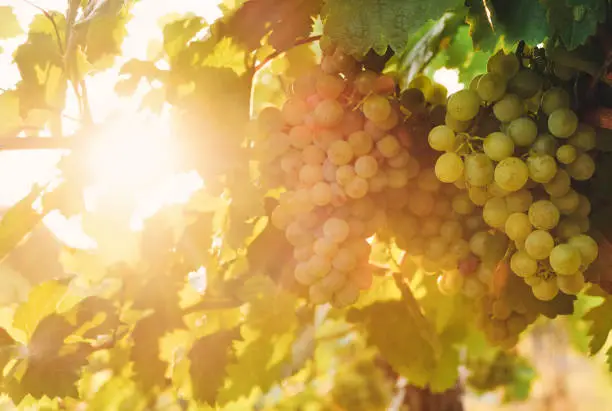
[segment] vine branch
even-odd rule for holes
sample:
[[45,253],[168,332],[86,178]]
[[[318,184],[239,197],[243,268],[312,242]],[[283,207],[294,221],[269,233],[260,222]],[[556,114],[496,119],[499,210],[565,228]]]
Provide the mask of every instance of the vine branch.
[[254,67],[254,74],[258,71],[272,60],[282,54],[288,51],[293,48],[298,46],[308,44],[320,40],[321,35],[314,35],[316,36],[311,36],[297,41],[292,45],[289,48],[281,50],[277,50],[264,58],[260,64]]

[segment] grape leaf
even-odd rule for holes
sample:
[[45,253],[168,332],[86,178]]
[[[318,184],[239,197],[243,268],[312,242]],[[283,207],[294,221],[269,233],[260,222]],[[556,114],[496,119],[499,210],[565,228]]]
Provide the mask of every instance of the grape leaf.
[[190,374],[192,382],[192,389],[194,398],[199,401],[208,404],[212,406],[216,403],[219,390],[223,387],[226,375],[226,366],[233,356],[232,342],[240,338],[240,333],[238,329],[232,329],[205,336],[195,341],[188,355],[191,362],[190,369]]
[[[494,50],[498,42],[498,34],[492,20],[492,4],[490,0],[471,1],[466,20],[470,28],[469,32],[472,39],[473,45],[475,50]],[[489,21],[489,16],[491,16],[491,21]]]
[[374,0],[327,0],[322,13],[325,18],[324,33],[340,46],[347,54],[364,55],[372,48],[379,54],[383,54],[389,46],[397,52],[401,52],[406,45],[410,36],[431,19],[437,19],[447,10],[461,5],[463,1],[453,0],[429,1],[415,1],[393,0],[382,2]]
[[126,26],[131,17],[126,7],[115,14],[110,14],[100,15],[92,19],[85,25],[79,26],[78,30],[85,31],[84,40],[82,44],[89,62],[96,63],[109,56],[113,57],[121,54],[121,47],[127,34]]
[[517,0],[510,2],[502,0],[491,0],[494,9],[493,16],[495,29],[504,36],[505,43],[508,45],[523,40],[530,45],[535,45],[543,41],[549,33],[546,21],[546,9],[540,0]]
[[202,18],[194,16],[191,16],[173,21],[165,25],[163,30],[164,44],[164,50],[171,60],[174,60],[179,53],[186,48],[188,41],[197,33],[201,30],[206,27],[206,23]]
[[0,122],[0,137],[4,136],[13,137],[19,133],[22,122],[20,114],[20,100],[18,94],[13,91],[6,91],[0,94],[0,111],[2,114],[2,122]]
[[562,2],[554,0],[546,0],[545,3],[548,8],[548,21],[551,29],[551,33],[559,36],[567,49],[572,50],[585,43],[588,38],[595,33],[598,24],[605,20],[607,7],[605,0],[567,0]]
[[11,38],[22,34],[24,32],[20,26],[16,16],[13,11],[13,8],[9,6],[0,6],[0,40]]
[[28,299],[17,308],[13,320],[13,327],[24,331],[29,338],[35,331],[38,325],[41,320],[54,312],[59,302],[66,294],[68,288],[63,282],[57,281],[48,281],[33,288],[28,295]]
[[585,314],[584,320],[591,323],[588,331],[588,335],[591,336],[591,340],[589,344],[590,353],[595,354],[601,350],[605,343],[612,328],[612,298],[606,298],[602,303],[602,304],[595,307]]

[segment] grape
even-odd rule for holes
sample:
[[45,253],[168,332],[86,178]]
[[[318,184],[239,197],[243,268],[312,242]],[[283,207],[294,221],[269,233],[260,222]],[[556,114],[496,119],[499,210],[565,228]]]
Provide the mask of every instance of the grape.
[[581,258],[582,264],[588,265],[595,261],[598,255],[598,246],[596,241],[591,237],[587,235],[582,234],[569,238],[568,243],[570,245],[579,251]]
[[493,179],[494,168],[493,167],[493,163],[487,155],[480,153],[476,153],[470,155],[465,158],[465,177],[468,184],[478,187],[482,187],[488,185]]
[[547,134],[539,135],[533,143],[530,149],[530,154],[535,155],[549,155],[554,156],[556,152],[557,148],[557,141],[553,135]]
[[363,198],[369,191],[369,186],[367,180],[361,177],[356,176],[346,185],[345,192],[350,198],[357,199]]
[[342,134],[347,135],[363,130],[365,125],[365,119],[363,115],[360,111],[349,110],[346,111],[341,123],[338,127],[341,131]]
[[549,301],[555,298],[559,292],[559,288],[555,278],[544,280],[538,284],[532,287],[532,292],[536,298],[542,301]]
[[349,234],[349,227],[348,223],[344,220],[335,217],[331,217],[324,223],[323,228],[323,232],[326,237],[331,239],[338,243],[345,241]]
[[506,89],[506,80],[500,75],[496,73],[488,73],[479,78],[476,88],[476,90],[479,96],[483,101],[488,102],[492,102],[496,101],[500,99],[504,96]]
[[314,254],[308,261],[308,265],[309,269],[317,278],[321,278],[325,276],[330,272],[332,264],[329,259],[320,255]]
[[529,255],[526,251],[520,250],[513,254],[510,260],[510,267],[513,272],[517,275],[521,277],[530,277],[535,275],[537,271],[538,267],[537,261],[531,257]]
[[355,79],[354,83],[355,87],[359,93],[363,95],[367,95],[373,92],[375,82],[378,76],[374,71],[367,70],[365,72],[359,73]]
[[472,120],[465,121],[461,121],[456,119],[453,117],[447,112],[445,116],[445,122],[446,126],[450,127],[452,130],[458,133],[467,131],[470,127],[472,123]]
[[450,96],[447,105],[447,113],[455,119],[461,121],[467,121],[473,119],[478,113],[480,106],[480,99],[477,93],[473,91],[464,89],[457,92]]
[[271,221],[274,227],[283,230],[293,221],[291,214],[287,211],[285,207],[278,205],[273,211],[271,215]]
[[285,124],[284,116],[281,111],[277,107],[269,106],[262,109],[259,113],[257,120],[257,125],[260,132],[265,135],[270,135],[277,132],[280,132]]
[[571,237],[576,236],[581,234],[581,228],[576,218],[570,218],[565,218],[561,220],[556,228],[556,232],[557,236],[563,239],[568,239]]
[[447,100],[448,90],[445,86],[441,84],[435,83],[433,86],[432,92],[427,101],[432,104],[445,104]]
[[311,186],[323,180],[323,170],[321,165],[316,165],[306,164],[301,167],[299,174],[299,178],[302,183],[308,186]]
[[463,232],[463,228],[460,222],[455,220],[449,220],[442,223],[439,230],[440,236],[444,238],[448,241],[453,241],[461,238]]
[[293,173],[298,173],[303,165],[302,157],[299,151],[295,150],[290,150],[285,153],[281,159],[280,164],[281,168],[284,172],[288,174]]
[[483,206],[491,197],[490,193],[485,189],[487,188],[472,186],[468,188],[468,194],[471,201],[475,204],[479,206]]
[[399,122],[399,117],[396,111],[392,110],[390,114],[386,119],[381,122],[376,122],[375,124],[381,129],[385,131],[388,131],[396,127]]
[[378,150],[382,155],[382,156],[387,158],[391,158],[399,154],[400,150],[401,150],[401,146],[399,142],[395,136],[389,134],[384,137],[377,142],[376,146]]
[[571,187],[571,183],[569,175],[564,169],[558,169],[553,179],[544,185],[545,191],[553,197],[560,197],[566,195],[569,191]]
[[335,141],[342,140],[342,134],[335,130],[331,129],[320,129],[315,131],[314,139],[314,143],[323,150],[327,150],[331,144]]
[[450,271],[447,271],[438,277],[437,282],[438,288],[442,294],[449,296],[453,296],[458,294],[463,288],[464,278],[458,270],[454,270]]
[[503,228],[505,224],[509,214],[506,207],[506,202],[504,198],[493,197],[486,202],[483,208],[483,217],[486,223],[490,226],[494,228]]
[[333,258],[338,251],[338,247],[337,243],[330,238],[326,237],[323,237],[316,240],[313,245],[313,250],[316,255],[327,258]]
[[537,126],[535,122],[531,119],[527,117],[521,117],[512,121],[509,125],[507,131],[507,135],[513,140],[515,145],[521,147],[526,147],[531,145],[535,141],[537,134]]
[[566,169],[569,175],[574,179],[580,181],[585,181],[590,179],[593,175],[595,171],[595,164],[592,158],[589,154],[585,153],[580,153],[572,163],[568,165]]
[[578,249],[568,244],[560,244],[555,246],[551,252],[549,257],[549,261],[552,269],[559,275],[573,275],[578,271],[581,265],[581,255]]
[[454,150],[455,144],[455,132],[449,127],[445,125],[441,125],[435,127],[429,132],[428,139],[429,144],[432,149],[439,151],[450,151]]
[[430,239],[426,247],[425,254],[426,258],[433,260],[438,261],[443,257],[448,250],[448,244],[447,240],[441,237],[435,237]]
[[552,237],[549,232],[542,230],[535,230],[526,237],[525,242],[525,251],[533,258],[537,260],[548,258],[554,246],[554,241]]
[[299,262],[296,266],[294,272],[294,276],[297,282],[302,285],[309,286],[315,283],[318,279],[311,271],[307,262]]
[[511,54],[506,55],[501,49],[499,52],[494,55],[490,57],[487,63],[487,72],[497,73],[505,79],[508,80],[515,76],[518,72],[520,67],[519,61],[515,55]]
[[507,94],[500,100],[494,104],[493,108],[493,112],[496,118],[500,121],[505,123],[510,122],[522,116],[525,112],[525,107],[523,102],[520,97],[515,94]]
[[487,242],[490,241],[492,236],[486,231],[479,231],[472,236],[469,241],[469,245],[470,251],[474,254],[479,257],[483,257],[485,255],[487,246]]
[[551,113],[548,119],[548,129],[555,137],[562,138],[569,138],[577,129],[578,123],[578,119],[575,113],[571,110],[566,108],[558,109]]
[[325,162],[326,155],[325,151],[319,147],[315,145],[308,145],[303,149],[302,154],[302,160],[305,164],[314,165],[321,165]]
[[461,193],[453,197],[452,202],[452,208],[457,214],[464,215],[468,215],[472,213],[474,209],[474,205],[469,198],[468,194]]
[[345,83],[343,79],[337,75],[327,74],[319,75],[316,81],[316,87],[317,93],[324,99],[337,99],[343,91],[345,87]]
[[468,89],[472,91],[477,91],[477,86],[480,79],[481,78],[485,75],[484,74],[480,74],[473,77],[469,85]]
[[577,295],[584,288],[585,282],[584,276],[582,272],[577,272],[571,275],[557,276],[557,283],[560,290],[564,293],[570,295]]
[[386,171],[387,183],[388,187],[393,188],[401,188],[407,185],[410,178],[408,170],[404,169],[387,169]]
[[342,105],[338,101],[334,100],[326,99],[317,104],[314,111],[314,117],[317,124],[324,127],[333,127],[341,123],[343,117],[344,111]]
[[516,191],[521,189],[527,181],[529,174],[528,167],[520,158],[514,157],[509,157],[499,162],[495,168],[494,177],[495,182],[503,189],[507,191]]
[[480,297],[484,294],[485,290],[485,286],[481,282],[474,278],[467,278],[464,280],[463,293],[466,297],[472,299],[476,299]]
[[577,193],[577,192],[571,189],[565,195],[557,197],[551,197],[551,201],[559,210],[563,215],[568,215],[574,212],[578,207],[580,203],[580,198]]
[[578,208],[574,212],[575,215],[579,217],[588,217],[591,211],[591,204],[588,198],[581,194],[579,194],[579,204]]
[[359,156],[367,154],[372,150],[373,146],[373,141],[369,134],[363,131],[358,131],[349,135],[348,142],[351,146],[355,156]]
[[378,163],[374,157],[370,156],[360,156],[355,162],[354,168],[355,172],[358,176],[366,179],[374,176],[378,171]]
[[512,139],[504,134],[500,132],[495,132],[488,135],[484,140],[483,145],[484,153],[491,159],[495,161],[500,161],[508,157],[512,156],[514,149],[514,143]]
[[492,311],[493,317],[497,319],[502,321],[506,320],[510,317],[512,313],[512,309],[507,301],[500,299],[493,302],[492,307]]
[[594,149],[596,145],[596,134],[594,129],[589,125],[580,122],[576,131],[569,139],[569,143],[574,146],[584,151],[588,151]]
[[356,175],[354,167],[350,165],[346,164],[341,166],[336,169],[335,176],[335,180],[338,184],[342,186],[346,186]]
[[536,95],[541,90],[543,83],[542,77],[534,71],[527,69],[521,69],[509,82],[508,87],[509,91],[516,94],[523,99],[528,99]]
[[364,101],[362,106],[362,110],[366,118],[376,123],[382,122],[386,120],[391,113],[392,109],[391,105],[389,101],[386,97],[380,95],[374,94],[367,97]]
[[351,145],[347,142],[343,140],[338,140],[331,143],[327,151],[327,155],[332,164],[339,166],[345,165],[349,163],[353,158],[354,154]]
[[286,123],[290,125],[295,126],[301,124],[306,116],[308,112],[308,108],[306,103],[302,100],[298,98],[294,97],[287,100],[282,108],[282,115]]
[[320,181],[315,184],[311,189],[311,199],[314,204],[318,206],[324,206],[330,203],[332,199],[333,195],[332,193],[332,189],[329,183],[324,182]]
[[388,159],[387,162],[388,165],[393,168],[406,168],[411,162],[411,157],[408,151],[406,150],[401,150],[397,155],[393,157]]
[[333,293],[339,291],[346,284],[347,280],[345,273],[343,273],[337,270],[332,269],[328,274],[319,281],[319,285],[323,288],[329,292]]
[[577,155],[577,151],[575,147],[569,144],[565,144],[558,148],[556,153],[556,157],[559,162],[563,164],[569,164],[576,160]]
[[540,200],[533,203],[529,208],[528,214],[530,223],[537,229],[544,230],[551,230],[559,224],[560,213],[557,207],[552,202],[545,200]]
[[526,238],[532,231],[532,224],[531,224],[528,216],[523,213],[517,212],[509,215],[505,223],[504,230],[506,234],[510,239],[514,241],[526,239]]
[[542,283],[544,279],[536,274],[528,277],[524,277],[523,279],[526,284],[533,288],[533,287]]
[[334,269],[347,273],[354,269],[357,265],[357,261],[353,252],[349,249],[345,248],[340,248],[332,260],[332,264]]
[[527,164],[529,172],[529,176],[534,182],[543,183],[547,183],[553,179],[556,174],[557,170],[557,164],[555,160],[552,156],[546,155],[540,155],[536,156],[530,156],[527,160]]
[[425,97],[423,93],[420,89],[416,88],[408,88],[401,93],[400,98],[400,104],[405,108],[411,112],[422,107],[425,102]]
[[570,106],[570,99],[569,95],[566,91],[562,89],[557,87],[553,87],[545,92],[542,97],[541,103],[542,111],[547,115],[549,115],[555,111],[559,109],[568,109]]
[[511,213],[520,212],[526,212],[529,208],[533,201],[533,197],[530,191],[526,189],[523,189],[510,193],[505,197],[508,211]]

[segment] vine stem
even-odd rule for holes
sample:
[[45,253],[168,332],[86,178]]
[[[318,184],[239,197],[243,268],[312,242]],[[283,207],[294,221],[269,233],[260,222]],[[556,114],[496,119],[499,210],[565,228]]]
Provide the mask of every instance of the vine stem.
[[321,35],[314,35],[316,36],[311,36],[297,41],[288,48],[282,50],[278,50],[265,57],[259,65],[255,65],[253,72],[255,73],[275,58],[284,53],[295,47],[307,44],[320,40]]

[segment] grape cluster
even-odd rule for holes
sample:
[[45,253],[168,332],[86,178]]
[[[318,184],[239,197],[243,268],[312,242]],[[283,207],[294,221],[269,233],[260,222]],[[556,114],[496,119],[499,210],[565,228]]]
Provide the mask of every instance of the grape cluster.
[[505,236],[508,244],[507,251],[501,258],[508,260],[512,272],[523,279],[530,286],[534,296],[543,301],[550,301],[561,291],[566,294],[577,294],[584,286],[583,271],[597,258],[598,246],[588,234],[590,201],[572,188],[572,181],[589,180],[596,169],[589,151],[595,147],[595,132],[590,126],[580,123],[576,115],[570,108],[570,95],[561,87],[549,87],[537,72],[521,67],[517,57],[500,52],[489,59],[487,73],[476,77],[468,88],[451,95],[448,100],[445,123],[432,129],[428,137],[429,145],[440,153],[433,170],[440,181],[460,188],[480,212],[488,228],[474,236]]
[[[419,163],[409,150],[413,139],[404,120],[409,114],[413,119],[430,112],[418,113],[402,109],[395,80],[390,76],[363,69],[355,60],[328,44],[321,44],[324,54],[320,65],[312,72],[297,79],[292,85],[290,94],[281,109],[267,107],[259,114],[258,125],[265,135],[257,148],[260,155],[262,182],[269,188],[280,188],[279,203],[271,215],[272,224],[283,231],[293,249],[295,266],[291,268],[297,282],[309,287],[310,302],[318,304],[330,302],[340,307],[352,304],[358,297],[360,291],[371,286],[372,274],[369,259],[371,248],[368,239],[385,226],[387,219],[387,205],[419,172]],[[430,127],[419,129],[426,137]]]

